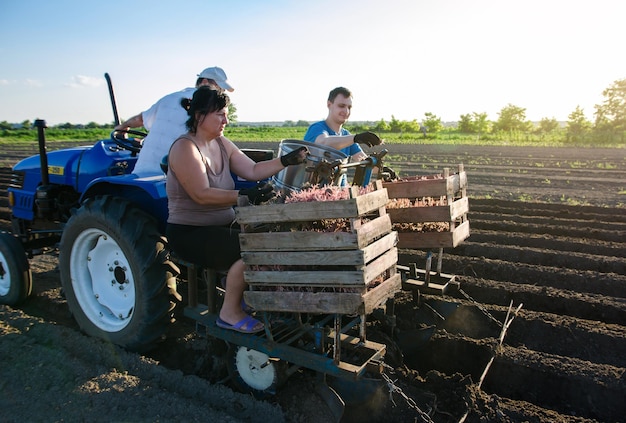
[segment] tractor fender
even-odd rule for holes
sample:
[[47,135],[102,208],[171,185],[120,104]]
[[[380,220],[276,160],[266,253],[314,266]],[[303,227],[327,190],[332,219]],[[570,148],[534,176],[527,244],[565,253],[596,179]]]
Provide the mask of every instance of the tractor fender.
[[115,197],[124,198],[146,213],[154,217],[158,223],[159,230],[164,233],[168,214],[167,199],[165,187],[166,177],[162,176],[140,177],[134,174],[129,174],[125,175],[103,177],[95,179],[88,184],[80,198],[81,205],[87,199],[102,195],[110,195]]

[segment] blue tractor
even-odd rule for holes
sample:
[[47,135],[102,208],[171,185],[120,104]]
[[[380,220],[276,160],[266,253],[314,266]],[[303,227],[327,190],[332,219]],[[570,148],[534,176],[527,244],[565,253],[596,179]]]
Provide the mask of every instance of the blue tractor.
[[167,287],[175,288],[176,266],[170,261],[163,236],[167,213],[167,201],[165,193],[165,177],[140,178],[132,173],[140,145],[136,138],[128,138],[118,132],[113,133],[111,139],[101,140],[91,146],[77,147],[47,153],[45,145],[45,121],[39,120],[34,123],[38,129],[40,154],[20,161],[13,168],[14,177],[8,189],[13,234],[2,233],[0,239],[0,303],[15,305],[25,300],[32,291],[32,282],[27,259],[45,247],[59,245],[59,265],[62,287],[71,311],[82,330],[91,335],[107,339],[116,344],[138,351],[148,348],[162,336],[170,319],[170,301]]
[[[138,131],[114,131],[109,139],[99,140],[93,145],[46,152],[45,139],[45,121],[37,120],[40,155],[23,159],[13,167],[13,178],[8,190],[13,233],[0,232],[0,304],[16,305],[22,302],[32,293],[32,283],[28,260],[44,248],[58,246],[61,283],[69,308],[82,330],[90,335],[106,339],[129,350],[140,351],[148,349],[162,337],[171,319],[172,296],[180,298],[176,290],[176,278],[179,273],[178,267],[171,260],[164,235],[167,216],[167,201],[165,189],[165,176],[140,177],[132,173],[141,144],[137,136],[147,135]],[[268,159],[274,156],[271,150],[244,150],[255,159]],[[233,175],[239,189],[251,185]]]
[[[164,235],[167,216],[167,201],[165,189],[165,176],[139,177],[132,173],[141,148],[141,138],[147,134],[139,131],[113,131],[110,138],[97,141],[92,145],[47,152],[45,137],[46,122],[38,119],[35,123],[38,132],[39,154],[22,160],[13,167],[13,178],[8,188],[12,233],[0,232],[0,304],[16,305],[26,300],[32,291],[32,279],[28,260],[46,248],[58,246],[61,283],[70,310],[82,330],[90,335],[108,340],[129,350],[142,351],[149,349],[163,336],[171,319],[174,297],[181,299],[176,290],[177,266],[171,260]],[[245,150],[254,160],[265,160],[274,157],[271,150]],[[106,73],[115,121],[119,122],[110,76]],[[253,182],[243,181],[233,175],[239,188],[250,186]]]

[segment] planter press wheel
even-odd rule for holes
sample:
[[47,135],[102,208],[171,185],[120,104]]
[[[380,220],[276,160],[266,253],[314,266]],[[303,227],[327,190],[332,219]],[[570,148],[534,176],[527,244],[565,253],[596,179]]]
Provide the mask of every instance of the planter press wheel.
[[228,371],[234,384],[240,391],[253,394],[254,398],[261,399],[275,394],[277,389],[287,380],[287,363],[278,359],[270,358],[267,354],[247,347],[235,345],[231,345],[228,352]]

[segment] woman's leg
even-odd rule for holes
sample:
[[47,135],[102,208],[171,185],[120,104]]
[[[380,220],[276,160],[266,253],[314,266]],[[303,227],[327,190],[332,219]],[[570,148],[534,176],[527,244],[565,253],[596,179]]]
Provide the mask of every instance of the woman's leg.
[[[226,286],[223,304],[219,316],[221,320],[231,325],[236,324],[248,316],[244,311],[241,306],[244,290],[248,287],[244,280],[244,273],[245,267],[243,260],[239,259],[229,268],[226,280]],[[252,330],[256,330],[264,326],[260,323],[253,322],[252,327],[248,327],[242,328],[248,331]]]

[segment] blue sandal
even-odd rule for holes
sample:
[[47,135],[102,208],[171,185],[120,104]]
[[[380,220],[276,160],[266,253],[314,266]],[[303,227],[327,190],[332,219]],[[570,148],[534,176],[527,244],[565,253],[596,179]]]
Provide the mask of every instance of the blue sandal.
[[264,324],[258,320],[248,315],[242,319],[238,322],[232,325],[222,320],[221,318],[217,317],[215,322],[217,326],[223,329],[227,329],[236,331],[242,333],[246,333],[250,334],[257,333],[264,330]]

